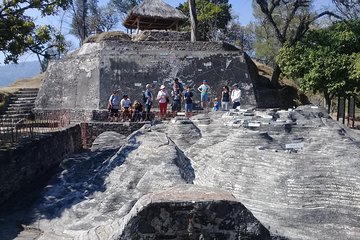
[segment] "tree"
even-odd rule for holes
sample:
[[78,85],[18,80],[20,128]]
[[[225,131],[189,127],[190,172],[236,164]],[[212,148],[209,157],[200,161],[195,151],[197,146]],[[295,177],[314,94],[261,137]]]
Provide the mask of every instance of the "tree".
[[88,19],[89,23],[89,33],[105,32],[109,31],[114,28],[119,21],[118,14],[111,3],[109,3],[105,6],[97,6],[97,2],[96,4],[90,4],[89,8],[90,12]]
[[141,3],[144,0],[110,0],[111,3],[122,15],[123,18],[128,12],[131,9],[135,6]]
[[[200,40],[212,40],[216,37],[217,30],[221,29],[225,29],[227,25],[232,18],[230,11],[231,7],[227,0],[195,0],[196,13],[197,17],[198,24],[197,28],[198,32],[198,36]],[[182,11],[185,15],[190,16],[189,3],[185,2],[184,4],[179,4],[181,5],[177,8]],[[187,27],[189,28],[189,24]]]
[[360,0],[333,0],[334,3],[339,13],[347,19],[360,19]]
[[36,26],[34,22],[35,18],[25,14],[30,10],[37,10],[43,16],[55,15],[60,8],[64,9],[68,7],[68,0],[45,0],[41,1],[35,0],[22,1],[14,0],[12,1],[3,1],[0,5],[0,51],[4,54],[5,58],[4,62],[8,63],[12,62],[16,63],[21,55],[29,51],[43,55],[45,46],[51,39],[51,26]]
[[322,29],[312,30],[307,33],[302,40],[292,45],[286,44],[280,51],[277,60],[279,65],[283,71],[283,73],[292,78],[300,78],[300,86],[303,90],[308,91],[319,92],[323,94],[327,104],[329,112],[331,108],[331,100],[336,96],[342,96],[348,93],[359,93],[360,89],[360,21],[344,22],[337,23],[330,27]]
[[80,41],[80,45],[82,45],[89,33],[88,10],[89,6],[87,2],[87,0],[73,0],[71,6],[72,13],[72,17],[71,28],[70,33],[77,37]]
[[188,0],[189,9],[190,19],[191,36],[191,40],[192,42],[197,41],[198,30],[197,27],[198,24],[197,17],[196,9],[195,0]]
[[238,21],[233,19],[224,30],[223,35],[220,40],[223,40],[238,46],[244,51],[249,52],[251,56],[253,51],[254,35],[251,29],[247,26],[242,26]]
[[39,62],[41,67],[41,71],[44,72],[47,70],[48,64],[50,60],[56,59],[60,59],[62,55],[66,53],[69,49],[71,45],[71,42],[65,40],[65,36],[61,34],[61,31],[58,31],[54,29],[51,29],[51,33],[50,34],[51,38],[45,45],[41,52],[42,53],[36,53]]
[[[253,3],[253,13],[255,20],[250,23],[248,27],[254,36],[253,49],[254,47],[254,58],[266,65],[273,67],[275,67],[275,59],[278,52],[281,47],[277,39],[276,39],[274,31],[272,27],[268,22],[264,15],[261,11],[259,6],[255,3]],[[281,25],[281,18],[277,17],[276,20]]]
[[117,17],[117,13],[114,9],[112,3],[109,3],[105,6],[98,7],[98,0],[77,0],[73,2],[72,7],[73,16],[72,17],[71,30],[70,32],[80,40],[81,46],[88,35],[99,33],[97,32],[103,32],[110,31],[119,22],[119,18]]
[[[256,0],[256,2],[264,16],[267,22],[272,28],[276,39],[280,47],[285,45],[291,46],[300,40],[309,29],[311,25],[318,19],[326,15],[333,16],[338,18],[340,17],[329,11],[325,11],[320,13],[311,12],[311,5],[314,0],[289,0],[285,1],[279,0]],[[275,63],[273,74],[271,78],[271,83],[275,86],[279,86],[279,79],[281,72],[280,67]]]
[[118,16],[118,14],[115,9],[114,9],[112,4],[108,4],[107,6],[103,6],[99,8],[99,14],[100,16],[98,28],[102,31],[105,32],[112,30],[118,24],[120,20]]

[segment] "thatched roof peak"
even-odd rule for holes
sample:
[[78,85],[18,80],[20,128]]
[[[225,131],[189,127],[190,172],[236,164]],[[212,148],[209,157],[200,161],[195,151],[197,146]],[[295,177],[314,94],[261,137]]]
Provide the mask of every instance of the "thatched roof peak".
[[187,17],[180,11],[161,0],[144,0],[142,3],[136,6],[131,10],[129,15],[133,14],[142,16],[151,17],[171,18],[172,19],[187,19]]
[[[128,28],[135,28],[139,27],[141,30],[146,29],[166,29],[170,27],[174,23],[183,23],[187,20],[187,16],[186,16],[180,11],[161,0],[144,0],[144,1],[130,10],[124,22],[124,26]],[[140,19],[140,25],[136,21]]]

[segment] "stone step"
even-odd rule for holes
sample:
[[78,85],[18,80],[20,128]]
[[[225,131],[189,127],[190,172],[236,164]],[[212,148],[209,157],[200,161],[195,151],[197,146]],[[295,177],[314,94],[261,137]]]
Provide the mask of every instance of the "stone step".
[[8,106],[7,111],[31,111],[33,107],[34,106],[11,106],[13,107],[9,107]]
[[33,108],[29,108],[25,109],[15,109],[9,110],[9,109],[4,112],[3,116],[17,114],[30,114],[32,109]]
[[21,88],[17,91],[20,92],[37,92],[40,90],[37,88]]
[[8,104],[28,104],[29,103],[34,104],[34,100],[15,100],[13,101],[12,101]]
[[3,115],[3,118],[25,118],[29,116],[29,114],[23,113],[20,113],[16,114],[9,114]]
[[9,127],[9,126],[13,126],[14,124],[19,122],[20,121],[25,120],[22,118],[1,118],[0,121],[0,126]]
[[34,106],[34,102],[27,102],[23,103],[9,103],[9,107],[30,107],[28,106],[32,107]]
[[37,95],[33,95],[28,94],[24,95],[14,95],[9,98],[10,101],[19,100],[29,100],[34,101],[36,99]]

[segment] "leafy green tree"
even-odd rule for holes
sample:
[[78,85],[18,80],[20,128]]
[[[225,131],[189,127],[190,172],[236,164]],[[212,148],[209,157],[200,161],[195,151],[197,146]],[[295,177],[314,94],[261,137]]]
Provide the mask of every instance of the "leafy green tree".
[[[196,13],[197,17],[197,24],[198,24],[197,28],[199,40],[213,40],[216,36],[218,29],[225,29],[227,25],[232,18],[230,11],[231,9],[231,4],[228,3],[228,0],[195,0]],[[185,15],[190,16],[189,9],[189,5],[186,1],[177,8],[182,11]],[[189,30],[189,25],[185,28]]]
[[44,72],[47,70],[48,65],[49,61],[55,59],[59,59],[69,50],[71,46],[71,42],[67,41],[60,31],[53,29],[51,29],[51,34],[50,32],[51,39],[44,46],[41,52],[42,53],[36,53],[39,62],[41,67],[41,71]]
[[[340,17],[329,11],[324,11],[320,13],[313,12],[310,5],[316,1],[312,0],[289,0],[285,1],[279,0],[254,0],[260,9],[266,22],[272,29],[272,34],[275,38],[279,47],[286,45],[291,46],[295,44],[302,38],[316,20],[326,15],[331,16]],[[273,74],[271,78],[271,81],[274,86],[279,86],[279,79],[281,72],[281,68],[275,63]]]
[[0,4],[0,51],[4,54],[5,58],[4,62],[8,63],[12,62],[16,63],[19,57],[26,52],[31,51],[38,54],[43,55],[46,44],[50,41],[52,29],[50,26],[36,26],[34,22],[35,19],[27,14],[29,10],[37,10],[43,16],[55,15],[60,8],[64,9],[68,7],[68,0],[42,0],[44,1],[32,0],[23,1],[17,0],[10,1],[2,1]]
[[292,45],[285,45],[280,51],[277,60],[284,74],[291,78],[300,79],[300,86],[303,90],[308,91],[319,92],[323,94],[330,112],[331,107],[331,100],[336,96],[341,96],[348,93],[359,93],[360,89],[360,21],[343,22],[343,21],[326,28],[309,31],[302,40]]

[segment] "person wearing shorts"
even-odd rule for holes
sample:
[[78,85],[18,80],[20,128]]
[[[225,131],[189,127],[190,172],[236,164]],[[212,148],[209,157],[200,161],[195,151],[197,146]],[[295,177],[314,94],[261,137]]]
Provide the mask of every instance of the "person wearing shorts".
[[119,112],[120,100],[121,100],[119,95],[118,94],[119,91],[118,90],[114,90],[108,101],[108,108],[110,112],[110,121],[115,121],[117,120],[119,116]]
[[181,111],[181,105],[182,93],[180,89],[179,85],[176,84],[172,87],[174,87],[173,91],[171,92],[172,100],[172,111],[173,117],[175,117],[177,113]]
[[198,90],[201,94],[200,98],[201,102],[201,105],[203,109],[207,112],[208,110],[208,106],[209,98],[208,93],[210,89],[209,85],[207,84],[207,80],[203,80],[203,82],[198,88]]

